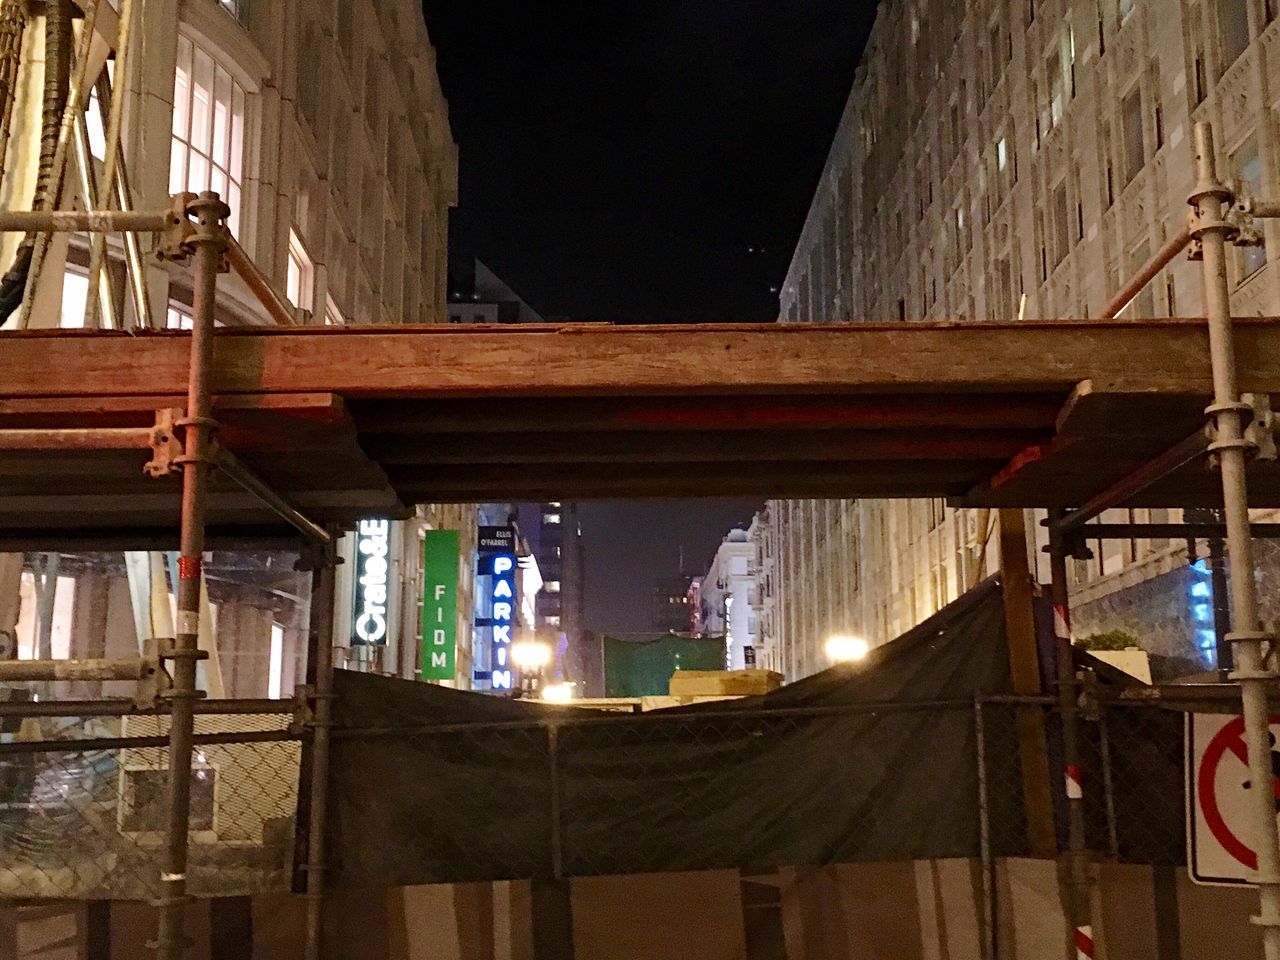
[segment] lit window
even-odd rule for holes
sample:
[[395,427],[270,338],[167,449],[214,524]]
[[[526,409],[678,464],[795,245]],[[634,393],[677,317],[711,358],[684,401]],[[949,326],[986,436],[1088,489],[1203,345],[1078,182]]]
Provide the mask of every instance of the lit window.
[[89,281],[86,275],[67,270],[64,275],[61,318],[60,326],[64,328],[80,328],[84,326]]
[[558,513],[545,513],[543,516],[543,523],[547,525],[555,525],[561,523],[561,515]]
[[547,593],[559,593],[561,589],[561,585],[559,581],[545,581],[542,590]]
[[242,24],[247,26],[248,22],[248,16],[249,0],[217,0],[219,5]]
[[[90,143],[90,150],[93,156],[101,161],[105,158],[106,144],[106,138],[102,120],[102,110],[96,84],[90,91],[89,105],[85,113],[86,129]],[[108,60],[106,65],[108,80],[114,80],[115,60]]]
[[169,192],[214,190],[225,200],[231,209],[230,230],[238,235],[242,185],[246,102],[245,91],[213,57],[186,37],[179,37],[173,118],[173,138]]
[[170,305],[167,312],[166,319],[166,329],[178,330],[189,330],[193,329],[193,316],[189,313],[174,306]]
[[310,310],[312,305],[314,282],[314,267],[300,239],[291,229],[289,238],[286,294],[289,300],[294,306],[304,310]]
[[346,325],[346,320],[338,306],[331,296],[327,295],[324,321],[326,325]]
[[554,615],[543,618],[547,626],[559,626],[561,623],[561,617],[557,615]]
[[274,622],[271,629],[269,671],[268,682],[268,699],[279,699],[281,695],[283,672],[284,629],[282,625]]

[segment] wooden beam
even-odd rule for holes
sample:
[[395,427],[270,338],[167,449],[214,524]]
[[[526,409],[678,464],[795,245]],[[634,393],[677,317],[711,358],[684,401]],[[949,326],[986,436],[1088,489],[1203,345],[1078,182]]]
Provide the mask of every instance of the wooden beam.
[[[330,392],[347,397],[508,397],[721,394],[752,395],[890,391],[928,393],[1047,390],[1065,392],[1088,378],[1104,390],[1210,392],[1207,329],[1195,320],[1049,322],[620,327],[600,325],[459,330],[455,327],[224,329],[217,333],[213,381],[215,393]],[[0,397],[174,394],[186,387],[188,337],[180,334],[117,335],[107,331],[0,333]],[[1235,327],[1242,391],[1280,393],[1280,320],[1241,320]]]
[[[1011,676],[1015,693],[1025,695],[1041,695],[1042,688],[1033,600],[1034,578],[1029,560],[1025,514],[1022,510],[1000,510],[999,515],[1001,581]],[[1044,708],[1035,706],[1017,709],[1017,725],[1030,850],[1034,857],[1054,858],[1057,848],[1049,774],[1049,765]]]
[[1058,411],[1058,395],[1010,393],[965,395],[960,403],[955,396],[869,395],[736,397],[732,396],[668,397],[541,397],[522,399],[425,399],[411,404],[401,400],[359,400],[351,404],[351,413],[363,435],[542,432],[613,432],[684,431],[747,432],[761,430],[878,430],[967,429],[979,425],[989,429],[1032,430],[1051,428]]
[[607,433],[585,437],[567,433],[439,434],[414,435],[410,443],[403,437],[377,436],[364,440],[362,446],[372,459],[386,465],[420,464],[635,463],[739,462],[753,460],[863,461],[934,460],[1004,460],[1041,435],[1027,431],[871,431],[826,430],[820,431],[770,431],[718,433],[665,432]]

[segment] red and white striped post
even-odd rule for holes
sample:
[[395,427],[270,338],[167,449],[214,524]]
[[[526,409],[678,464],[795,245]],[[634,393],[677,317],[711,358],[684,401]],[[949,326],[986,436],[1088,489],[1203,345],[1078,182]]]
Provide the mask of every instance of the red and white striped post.
[[1089,885],[1087,844],[1085,830],[1084,789],[1080,758],[1079,702],[1079,680],[1075,671],[1066,565],[1066,549],[1057,526],[1062,515],[1060,511],[1052,511],[1049,520],[1049,550],[1056,645],[1058,704],[1061,717],[1064,794],[1067,800],[1068,846],[1068,920],[1073,929],[1077,960],[1093,960],[1095,954]]

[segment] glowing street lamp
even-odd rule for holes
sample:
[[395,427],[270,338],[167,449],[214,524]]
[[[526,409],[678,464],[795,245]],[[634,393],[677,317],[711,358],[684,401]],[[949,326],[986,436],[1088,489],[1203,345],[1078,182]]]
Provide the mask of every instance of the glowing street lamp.
[[523,671],[537,671],[547,666],[551,662],[553,650],[549,644],[533,640],[524,640],[514,644],[511,649],[512,659],[516,666]]
[[866,658],[870,651],[870,645],[862,638],[844,635],[836,635],[827,640],[825,648],[828,659],[835,663],[844,663],[860,661]]
[[574,698],[574,685],[571,683],[557,683],[545,686],[540,694],[543,701],[555,703],[568,703]]

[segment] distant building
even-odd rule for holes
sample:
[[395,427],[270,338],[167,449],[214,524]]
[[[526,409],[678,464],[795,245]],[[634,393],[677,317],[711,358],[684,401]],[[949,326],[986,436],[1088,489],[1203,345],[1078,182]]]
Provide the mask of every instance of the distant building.
[[682,574],[677,576],[660,578],[654,581],[651,604],[651,627],[655,632],[687,633],[692,631],[689,594],[693,578]]
[[701,606],[702,577],[691,577],[686,595],[689,613],[689,633],[694,636],[701,636],[704,631]]
[[701,617],[703,634],[709,636],[723,636],[725,645],[725,669],[738,670],[756,666],[759,629],[758,590],[755,574],[755,548],[747,529],[734,529],[723,539],[701,584]]
[[447,311],[447,322],[459,324],[536,324],[545,322],[543,317],[478,258],[465,272],[460,271],[451,275]]

